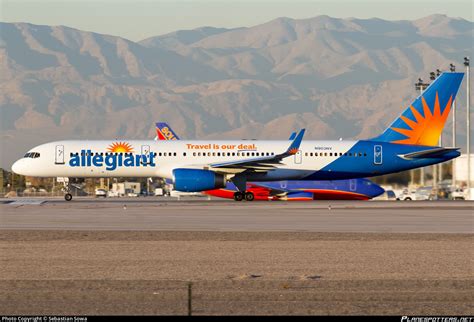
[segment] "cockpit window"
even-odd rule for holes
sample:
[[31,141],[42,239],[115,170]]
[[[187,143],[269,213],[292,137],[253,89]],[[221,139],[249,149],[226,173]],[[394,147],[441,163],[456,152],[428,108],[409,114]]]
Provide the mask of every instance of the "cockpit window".
[[40,153],[34,152],[28,152],[30,153],[26,153],[24,157],[25,158],[38,158],[40,157]]

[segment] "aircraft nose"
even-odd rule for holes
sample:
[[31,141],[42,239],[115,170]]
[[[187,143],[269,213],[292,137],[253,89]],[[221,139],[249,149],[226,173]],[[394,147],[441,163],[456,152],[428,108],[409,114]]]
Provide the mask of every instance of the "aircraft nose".
[[373,187],[374,188],[373,191],[373,198],[374,198],[384,193],[386,191],[381,187],[379,186],[374,184]]
[[24,160],[22,159],[15,161],[14,164],[12,166],[12,170],[14,173],[22,175],[24,172],[25,167],[24,164]]

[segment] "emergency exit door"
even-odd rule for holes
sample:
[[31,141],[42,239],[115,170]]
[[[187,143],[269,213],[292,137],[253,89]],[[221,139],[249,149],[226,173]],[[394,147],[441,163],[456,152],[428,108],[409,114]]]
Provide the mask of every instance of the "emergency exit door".
[[350,179],[350,191],[356,191],[357,189],[357,181],[354,179]]
[[294,156],[294,160],[295,164],[301,164],[302,162],[302,151],[300,150],[298,150],[296,154]]
[[381,165],[383,161],[383,155],[382,146],[380,145],[375,145],[374,148],[374,164],[379,165]]
[[142,159],[142,163],[145,164],[149,164],[150,162],[150,156],[149,158],[150,152],[150,146],[148,145],[142,145],[141,148],[141,152],[142,156],[146,156],[146,160],[145,158]]
[[64,145],[56,145],[55,152],[55,164],[64,164]]

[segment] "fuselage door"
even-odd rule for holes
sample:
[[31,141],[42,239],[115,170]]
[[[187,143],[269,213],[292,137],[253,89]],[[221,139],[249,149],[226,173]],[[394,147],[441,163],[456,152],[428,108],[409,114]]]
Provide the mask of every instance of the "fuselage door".
[[357,181],[354,179],[350,179],[350,191],[356,191],[357,187]]
[[150,151],[150,146],[148,145],[142,145],[141,148],[141,154],[145,156],[146,156],[146,160],[144,159],[142,159],[142,163],[149,164],[150,162],[150,157],[149,159]]
[[379,165],[381,165],[383,161],[382,145],[375,145],[374,148],[374,164]]
[[295,164],[301,164],[302,162],[302,151],[300,150],[298,150],[296,154],[294,156],[294,160]]
[[64,145],[56,145],[55,150],[55,164],[64,164]]

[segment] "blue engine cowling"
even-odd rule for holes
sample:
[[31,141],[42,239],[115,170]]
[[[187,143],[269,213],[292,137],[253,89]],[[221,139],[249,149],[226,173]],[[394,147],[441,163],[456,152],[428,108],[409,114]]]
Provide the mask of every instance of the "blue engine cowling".
[[201,192],[201,191],[217,189],[225,187],[226,181],[222,174],[218,174],[212,171],[207,170],[191,169],[173,169],[174,184],[174,188],[179,191],[186,192]]

